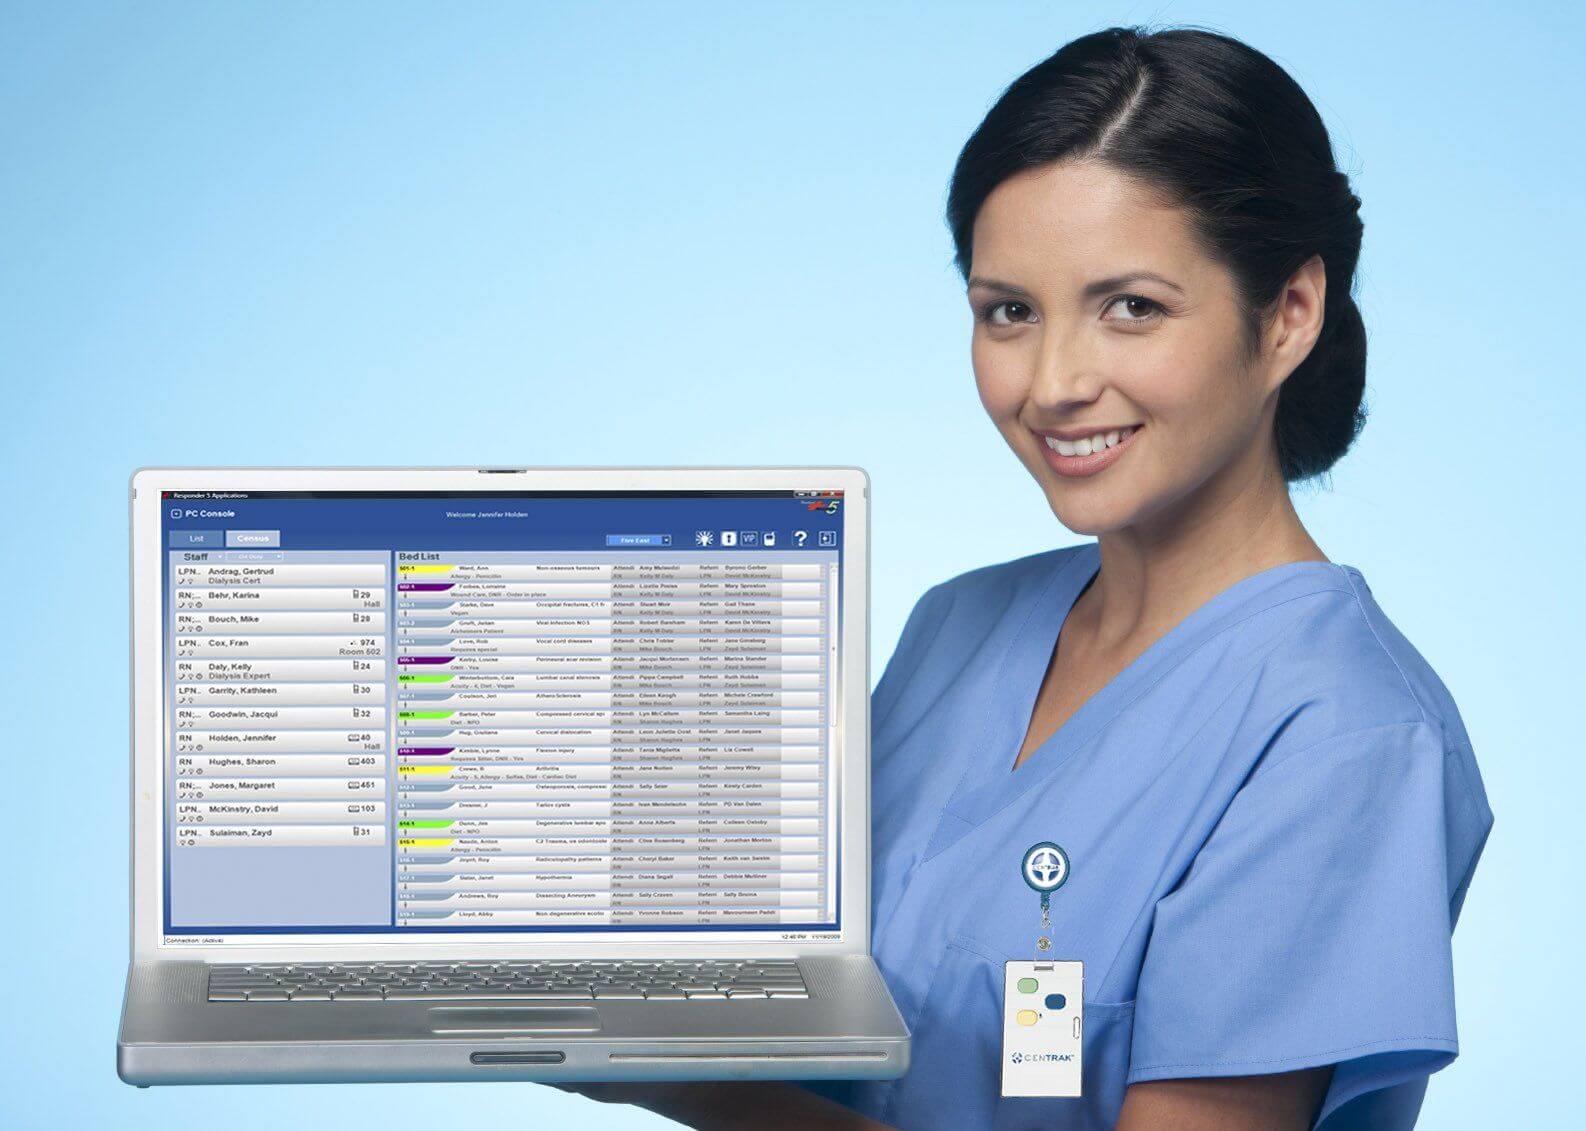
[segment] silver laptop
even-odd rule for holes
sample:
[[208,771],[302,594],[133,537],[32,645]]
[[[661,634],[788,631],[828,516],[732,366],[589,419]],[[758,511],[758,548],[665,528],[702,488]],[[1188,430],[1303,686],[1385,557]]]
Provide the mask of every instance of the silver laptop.
[[117,1065],[128,1083],[897,1077],[907,1069],[910,1037],[868,953],[868,477],[858,468],[140,469],[131,481],[133,651],[132,938]]

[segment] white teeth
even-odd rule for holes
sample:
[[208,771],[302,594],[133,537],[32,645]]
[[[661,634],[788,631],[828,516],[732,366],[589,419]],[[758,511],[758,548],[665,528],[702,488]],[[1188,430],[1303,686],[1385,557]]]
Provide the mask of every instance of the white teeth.
[[1127,428],[1097,434],[1091,437],[1070,441],[1048,436],[1044,438],[1048,447],[1064,456],[1083,456],[1092,454],[1114,446],[1130,436],[1137,429],[1132,426]]

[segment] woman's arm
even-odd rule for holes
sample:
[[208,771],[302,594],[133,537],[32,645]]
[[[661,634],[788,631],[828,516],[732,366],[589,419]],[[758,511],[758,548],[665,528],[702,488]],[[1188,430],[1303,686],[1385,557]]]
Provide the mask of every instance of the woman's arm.
[[[1332,1065],[1292,1072],[1249,1076],[1172,1079],[1139,1083],[1129,1086],[1115,1131],[1304,1131],[1309,1127],[1330,1083]],[[890,1127],[797,1086],[781,1082],[709,1082],[701,1083],[596,1083],[560,1084],[556,1087],[602,1102],[635,1105],[699,1131],[800,1131],[809,1127],[842,1131],[891,1131]]]
[[801,1131],[805,1129],[832,1129],[836,1131],[892,1131],[889,1127],[825,1098],[786,1082],[707,1082],[703,1083],[618,1083],[560,1084],[556,1087],[602,1102],[636,1105],[699,1131]]
[[1333,1066],[1266,1075],[1172,1079],[1136,1083],[1127,1088],[1116,1131],[1304,1131],[1309,1128],[1329,1085]]

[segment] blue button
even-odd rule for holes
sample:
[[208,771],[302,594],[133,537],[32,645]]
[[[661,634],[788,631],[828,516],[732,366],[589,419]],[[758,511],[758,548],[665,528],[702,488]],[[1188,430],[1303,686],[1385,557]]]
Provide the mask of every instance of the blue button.
[[1059,993],[1047,994],[1043,1002],[1047,1008],[1054,1011],[1062,1010],[1066,1005],[1066,999],[1064,995]]
[[169,548],[219,547],[224,544],[223,532],[218,530],[173,530],[168,532]]
[[671,539],[669,534],[606,534],[605,539],[606,546],[611,547],[637,546],[642,547],[662,547],[671,545]]
[[226,534],[226,544],[228,548],[279,548],[281,543],[279,530],[228,530]]

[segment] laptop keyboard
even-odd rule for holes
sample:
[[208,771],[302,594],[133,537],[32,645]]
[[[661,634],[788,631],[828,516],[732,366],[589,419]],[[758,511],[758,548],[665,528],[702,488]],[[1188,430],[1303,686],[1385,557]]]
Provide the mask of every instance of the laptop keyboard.
[[670,961],[510,961],[504,962],[327,964],[211,965],[207,999],[212,1002],[273,1001],[326,1001],[579,1000],[756,1001],[810,997],[794,960],[748,961]]

